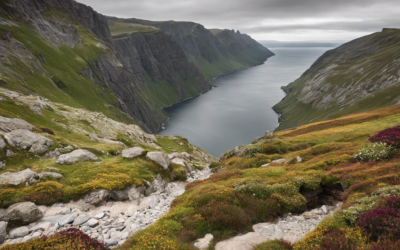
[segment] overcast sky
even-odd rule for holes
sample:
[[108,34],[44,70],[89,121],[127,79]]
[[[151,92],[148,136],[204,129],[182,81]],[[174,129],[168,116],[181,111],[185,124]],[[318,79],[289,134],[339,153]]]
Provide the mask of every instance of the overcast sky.
[[207,28],[223,28],[239,30],[250,35],[257,40],[302,41],[346,41],[378,31],[385,27],[400,28],[400,0],[76,0],[92,7],[98,12],[106,15],[127,18],[135,18],[160,21],[166,20],[185,21],[192,21],[203,24]]

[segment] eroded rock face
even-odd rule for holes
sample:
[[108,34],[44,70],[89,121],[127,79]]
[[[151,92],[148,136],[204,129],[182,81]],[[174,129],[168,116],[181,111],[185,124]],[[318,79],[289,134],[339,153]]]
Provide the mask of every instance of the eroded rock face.
[[43,217],[43,213],[42,212],[34,203],[30,202],[24,202],[20,203],[17,203],[10,206],[6,211],[5,215],[2,220],[7,222],[16,221],[23,222],[24,224],[28,224],[36,221],[42,218]]
[[57,163],[61,165],[68,165],[73,164],[78,162],[94,160],[98,160],[98,157],[94,154],[87,150],[81,149],[79,149],[67,154],[60,155],[56,162]]
[[1,175],[0,176],[0,185],[13,185],[17,186],[27,181],[32,178],[34,178],[38,176],[37,173],[36,173],[29,169],[25,169],[25,170],[15,173],[13,173],[7,172]]
[[130,148],[123,150],[121,155],[123,158],[130,159],[143,155],[143,153],[146,151],[143,148],[139,147],[132,147],[134,148]]
[[14,118],[8,118],[0,116],[0,131],[8,133],[14,130],[21,129],[32,131],[34,127],[30,124],[23,120]]
[[48,147],[53,145],[53,141],[52,140],[38,134],[36,134],[28,130],[24,129],[18,129],[4,135],[5,139],[7,140],[9,145],[12,147],[17,147],[21,148],[25,150],[29,149],[29,152],[37,154],[41,154],[46,152],[48,149]]
[[1,221],[0,222],[0,244],[2,244],[5,240],[7,233],[6,229],[8,224],[7,222]]
[[171,160],[175,159],[176,158],[184,159],[185,160],[189,161],[191,160],[191,156],[186,152],[179,153],[177,152],[175,153],[173,153],[168,155]]
[[146,156],[147,158],[163,168],[163,170],[168,170],[171,163],[170,159],[166,153],[162,152],[149,152]]
[[91,193],[84,196],[83,200],[87,203],[94,205],[100,205],[105,202],[110,198],[113,196],[112,192],[108,190],[100,190]]

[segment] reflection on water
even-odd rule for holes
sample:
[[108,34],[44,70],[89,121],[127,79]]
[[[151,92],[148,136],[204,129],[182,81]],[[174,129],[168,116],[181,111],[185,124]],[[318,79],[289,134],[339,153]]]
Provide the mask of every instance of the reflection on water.
[[212,83],[218,87],[193,99],[177,104],[164,110],[170,119],[163,130],[159,131],[158,135],[178,135],[188,139],[193,144],[204,149],[217,157],[241,144],[250,144],[253,140],[262,135],[268,130],[274,130],[277,125],[277,115],[271,108],[282,99],[285,95],[281,88],[298,78],[319,56],[329,48],[276,48],[271,50],[277,55],[267,60],[263,65],[242,70],[216,78]]

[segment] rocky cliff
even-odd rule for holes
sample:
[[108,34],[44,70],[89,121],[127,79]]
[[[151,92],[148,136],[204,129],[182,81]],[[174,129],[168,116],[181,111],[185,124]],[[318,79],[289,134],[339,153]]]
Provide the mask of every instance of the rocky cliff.
[[394,105],[400,103],[400,98],[398,94],[400,90],[400,29],[383,29],[382,31],[357,39],[325,53],[298,79],[283,89],[289,94],[273,108],[282,115],[282,122],[278,128],[280,130],[294,127],[311,122],[338,117],[348,114]]
[[187,55],[205,76],[209,81],[219,75],[228,73],[232,71],[261,64],[268,58],[274,55],[271,51],[264,47],[247,35],[241,34],[239,31],[235,32],[231,30],[208,30],[203,25],[192,22],[179,22],[171,21],[159,22],[136,19],[121,19],[109,17],[109,21],[113,23],[117,22],[121,25],[131,25],[135,24],[150,27],[155,27],[169,35],[180,45]]

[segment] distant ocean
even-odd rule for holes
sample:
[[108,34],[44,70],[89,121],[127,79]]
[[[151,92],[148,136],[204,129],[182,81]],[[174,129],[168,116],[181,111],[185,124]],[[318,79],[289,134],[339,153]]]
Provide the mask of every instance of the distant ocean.
[[281,47],[279,48],[268,48],[277,55],[270,58],[262,65],[238,71],[217,78],[211,82],[218,87],[193,99],[177,104],[165,109],[169,119],[164,130],[159,131],[158,135],[178,135],[188,139],[190,143],[204,149],[217,157],[239,145],[249,144],[258,137],[263,135],[268,130],[273,131],[278,124],[278,116],[272,109],[285,95],[281,88],[299,78],[303,72],[309,68],[315,60],[332,47]]

